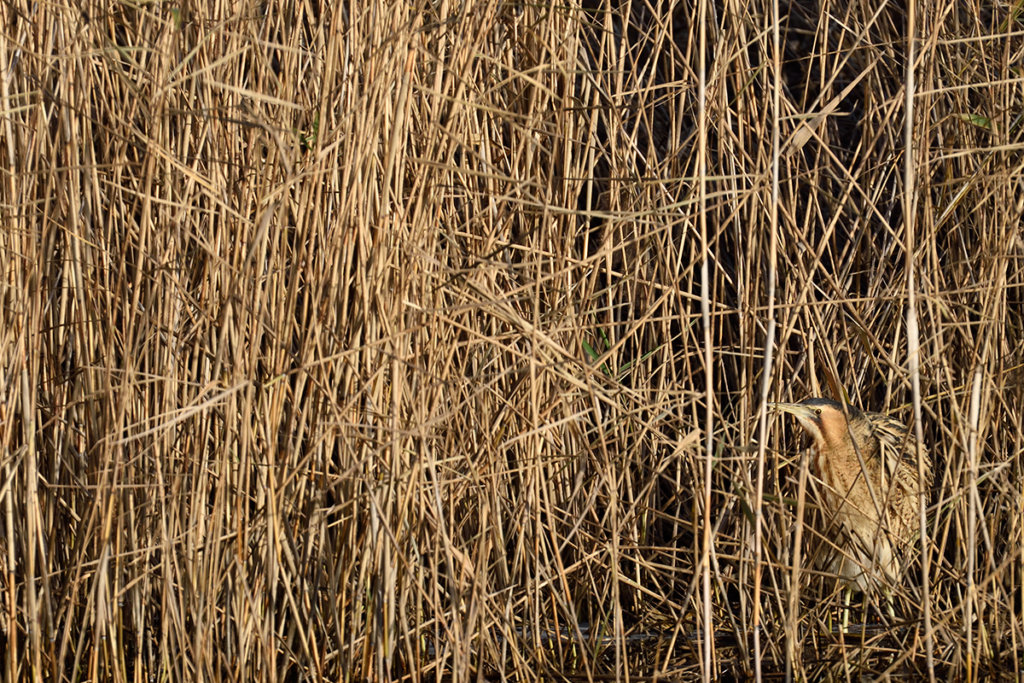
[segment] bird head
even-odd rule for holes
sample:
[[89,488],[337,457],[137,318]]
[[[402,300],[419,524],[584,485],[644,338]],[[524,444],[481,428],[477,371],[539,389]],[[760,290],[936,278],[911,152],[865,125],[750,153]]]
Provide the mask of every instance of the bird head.
[[847,416],[855,420],[860,413],[850,405],[845,413],[841,404],[833,400],[822,398],[810,398],[798,403],[769,403],[778,410],[793,415],[805,430],[810,434],[817,445],[838,445],[849,439],[849,424]]

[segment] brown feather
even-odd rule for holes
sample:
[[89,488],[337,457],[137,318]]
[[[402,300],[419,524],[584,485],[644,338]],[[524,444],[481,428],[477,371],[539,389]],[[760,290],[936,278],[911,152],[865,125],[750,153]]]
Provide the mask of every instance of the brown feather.
[[[897,579],[919,530],[918,502],[925,488],[918,480],[916,440],[903,424],[884,414],[865,412],[824,399],[809,399],[799,404],[775,404],[781,409],[794,415],[813,438],[811,469],[817,480],[816,487],[820,507],[828,519],[839,523],[845,537],[839,544],[844,554],[832,561],[833,569],[851,585],[863,590],[882,576],[891,582]],[[920,448],[927,482],[931,467],[926,451]]]

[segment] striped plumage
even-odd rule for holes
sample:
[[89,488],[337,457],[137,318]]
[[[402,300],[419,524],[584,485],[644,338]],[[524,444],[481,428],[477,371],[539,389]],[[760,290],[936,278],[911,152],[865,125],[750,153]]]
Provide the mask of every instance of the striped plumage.
[[[775,403],[779,410],[792,414],[812,437],[810,469],[816,480],[818,502],[828,522],[835,519],[846,536],[837,544],[843,553],[832,562],[832,570],[845,579],[848,587],[866,591],[881,573],[890,583],[899,576],[904,555],[910,550],[919,530],[919,499],[926,487],[918,481],[916,439],[903,424],[884,414],[861,411],[849,405],[845,414],[842,405],[829,399],[812,398],[799,403]],[[926,482],[930,477],[931,465],[927,453],[921,448]]]

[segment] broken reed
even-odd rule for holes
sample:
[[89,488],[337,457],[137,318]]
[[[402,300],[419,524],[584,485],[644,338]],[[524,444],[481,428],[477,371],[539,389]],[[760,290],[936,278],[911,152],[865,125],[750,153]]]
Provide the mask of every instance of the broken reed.
[[[908,16],[902,8],[832,2],[782,5],[779,43],[773,42],[772,4],[707,6],[703,54],[697,6],[374,3],[355,8],[310,4],[117,5],[96,14],[72,4],[7,3],[3,7],[3,220],[0,583],[5,677],[133,680],[137,677],[264,679],[471,678],[480,672],[529,680],[555,675],[720,672],[783,671],[808,679],[847,670],[964,676],[1021,663],[1022,304],[1021,153],[1020,19],[1003,8],[916,4],[917,59],[911,145],[904,136]],[[929,621],[919,571],[895,589],[900,628],[841,637],[829,626],[839,594],[815,560],[832,539],[799,489],[798,447],[772,419],[760,431],[761,387],[783,401],[824,393],[830,376],[856,404],[912,418],[907,321],[911,280],[918,328],[921,427],[937,466],[928,505]]]

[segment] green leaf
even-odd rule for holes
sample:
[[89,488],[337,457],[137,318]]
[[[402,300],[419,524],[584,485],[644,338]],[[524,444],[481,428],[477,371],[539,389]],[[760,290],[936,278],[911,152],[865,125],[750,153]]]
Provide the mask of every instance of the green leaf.
[[960,114],[959,116],[960,120],[991,132],[991,122],[990,118],[976,114]]

